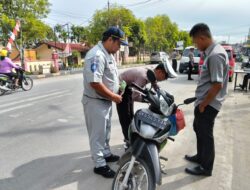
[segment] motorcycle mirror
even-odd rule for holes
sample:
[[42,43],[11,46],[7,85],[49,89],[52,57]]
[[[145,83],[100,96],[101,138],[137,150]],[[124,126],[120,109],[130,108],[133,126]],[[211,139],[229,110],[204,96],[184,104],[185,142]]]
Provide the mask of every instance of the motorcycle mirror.
[[193,102],[198,98],[195,97],[191,97],[193,98],[188,98],[184,100],[184,104],[189,104]]
[[156,79],[154,71],[153,71],[149,69],[147,72],[147,76],[148,80],[152,83],[155,83],[156,81]]

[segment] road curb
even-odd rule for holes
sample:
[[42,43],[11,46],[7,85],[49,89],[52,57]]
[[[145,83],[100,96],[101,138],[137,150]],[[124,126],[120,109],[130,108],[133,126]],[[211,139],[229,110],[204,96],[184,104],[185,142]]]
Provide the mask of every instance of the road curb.
[[[58,73],[41,74],[37,75],[28,75],[33,79],[41,79],[55,77],[67,75],[77,74],[82,73],[83,69],[84,68],[78,68],[76,69],[66,70],[62,70]],[[141,66],[146,65],[146,63],[142,63],[140,64],[130,64],[126,65],[118,66],[118,69],[122,69],[134,67],[138,67]]]

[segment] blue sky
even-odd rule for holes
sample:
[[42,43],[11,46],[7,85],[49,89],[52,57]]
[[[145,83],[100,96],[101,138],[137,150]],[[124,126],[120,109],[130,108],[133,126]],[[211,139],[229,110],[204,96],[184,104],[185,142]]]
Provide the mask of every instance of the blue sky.
[[[122,5],[131,10],[137,18],[145,19],[148,17],[152,17],[159,14],[165,14],[169,16],[171,20],[178,25],[179,29],[186,30],[190,30],[193,25],[199,22],[204,22],[208,24],[213,34],[215,40],[219,41],[223,40],[231,43],[242,42],[246,39],[250,26],[250,0],[109,0],[110,4],[116,3]],[[74,24],[86,26],[91,19],[95,11],[107,7],[108,0],[71,0],[67,1],[63,0],[48,0],[51,4],[51,12],[45,22],[52,26],[56,24],[64,24],[68,22]]]

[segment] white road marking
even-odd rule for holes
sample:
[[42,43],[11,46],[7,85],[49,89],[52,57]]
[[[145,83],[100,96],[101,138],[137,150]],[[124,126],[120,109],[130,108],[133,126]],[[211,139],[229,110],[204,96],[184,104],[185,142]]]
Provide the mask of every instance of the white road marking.
[[69,121],[66,119],[57,119],[57,121],[63,123],[67,123]]
[[32,106],[34,104],[24,104],[26,105],[22,105],[13,107],[6,109],[0,110],[0,114],[1,114],[11,111],[18,109],[19,109]]
[[66,93],[66,92],[70,92],[67,90],[63,90],[65,91],[56,92],[48,94],[35,97],[25,99],[21,100],[8,103],[4,104],[2,104],[1,103],[0,108],[12,106],[16,104],[28,102],[37,100],[49,97],[58,95],[62,95]]

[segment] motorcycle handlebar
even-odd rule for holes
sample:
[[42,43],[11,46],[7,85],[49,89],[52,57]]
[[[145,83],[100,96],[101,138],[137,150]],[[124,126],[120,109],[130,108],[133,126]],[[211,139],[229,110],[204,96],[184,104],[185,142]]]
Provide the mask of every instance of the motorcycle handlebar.
[[148,93],[147,92],[147,91],[143,89],[135,83],[132,83],[131,86],[136,88],[136,89],[144,94]]
[[173,141],[175,141],[175,139],[171,137],[166,137],[170,140]]
[[23,69],[20,65],[20,67],[15,70],[24,71],[26,70],[24,69]]

